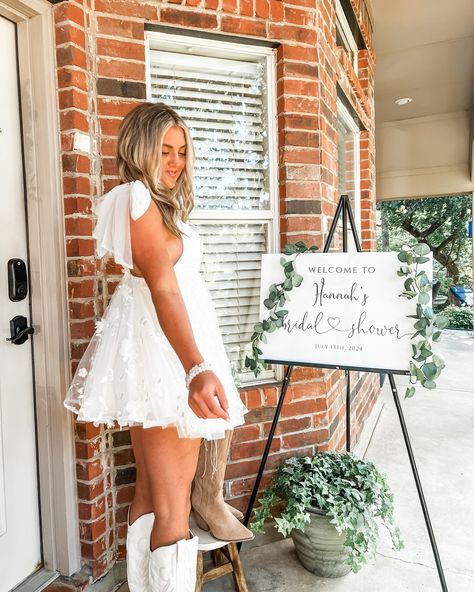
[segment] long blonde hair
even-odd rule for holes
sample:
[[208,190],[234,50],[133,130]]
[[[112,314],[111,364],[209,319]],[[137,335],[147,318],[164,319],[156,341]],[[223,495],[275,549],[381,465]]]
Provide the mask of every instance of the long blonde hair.
[[[164,224],[175,235],[180,237],[181,233],[177,225],[178,218],[186,222],[194,205],[194,196],[192,182],[192,178],[194,163],[194,149],[192,140],[187,126],[183,119],[171,108],[163,103],[142,103],[126,115],[119,128],[116,159],[119,173],[122,182],[141,180],[148,188],[163,217]],[[186,158],[185,165],[174,188],[170,189],[160,182],[162,171],[161,153],[164,135],[172,127],[178,127],[183,130],[186,142]]]

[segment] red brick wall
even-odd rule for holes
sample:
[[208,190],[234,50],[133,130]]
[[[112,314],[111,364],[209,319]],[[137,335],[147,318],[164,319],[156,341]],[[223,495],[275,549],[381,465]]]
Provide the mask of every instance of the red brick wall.
[[[373,90],[374,57],[370,45],[371,30],[363,2],[352,2],[364,23],[363,33],[370,50],[360,52],[357,77],[343,51],[336,48],[335,6],[331,0],[177,0],[161,1],[115,0],[72,0],[55,5],[58,95],[61,136],[72,365],[73,371],[94,331],[94,322],[101,314],[120,277],[120,269],[112,263],[94,260],[92,201],[117,183],[114,156],[117,129],[122,117],[145,96],[145,66],[144,21],[271,40],[281,43],[277,52],[277,79],[281,245],[301,239],[322,246],[322,216],[332,217],[337,197],[336,82],[340,84],[367,129],[361,136],[362,239],[365,248],[375,249],[375,188]],[[76,446],[80,528],[83,559],[95,580],[125,555],[126,511],[133,494],[134,472],[129,433],[76,424]],[[296,367],[273,444],[263,485],[267,484],[271,469],[288,456],[313,453],[317,449],[343,449],[345,438],[345,401],[343,373]],[[277,384],[240,392],[243,400],[250,410],[246,425],[235,431],[227,473],[226,495],[238,508],[245,509],[280,390]],[[353,438],[354,442],[377,396],[377,376],[353,375]],[[78,150],[73,141],[78,133],[89,137],[91,152]]]

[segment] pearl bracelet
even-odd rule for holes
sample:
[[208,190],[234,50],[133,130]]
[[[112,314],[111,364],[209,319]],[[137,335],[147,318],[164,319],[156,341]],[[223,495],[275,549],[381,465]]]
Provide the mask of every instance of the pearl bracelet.
[[186,374],[185,379],[186,387],[189,388],[191,381],[199,374],[203,372],[208,370],[212,370],[212,365],[208,362],[203,362],[192,367],[188,373]]

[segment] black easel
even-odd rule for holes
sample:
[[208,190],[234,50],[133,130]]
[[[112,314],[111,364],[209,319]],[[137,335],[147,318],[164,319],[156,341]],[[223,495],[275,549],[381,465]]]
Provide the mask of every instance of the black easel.
[[[378,369],[357,367],[321,365],[310,363],[301,363],[284,362],[277,360],[265,359],[266,363],[288,365],[282,384],[281,392],[256,479],[248,505],[243,524],[248,526],[272,442],[291,377],[292,371],[295,366],[304,366],[344,370],[346,379],[346,450],[350,452],[351,444],[350,434],[351,406],[351,395],[350,370],[387,374],[398,415],[409,458],[433,553],[441,585],[443,592],[448,592],[446,581],[421,483],[407,429],[394,378],[394,374],[409,374],[406,372],[386,369],[382,370]],[[328,252],[332,244],[338,223],[342,215],[342,234],[343,252],[348,252],[348,221],[350,222],[351,232],[357,251],[361,253],[362,249],[348,195],[342,195],[338,203],[328,236],[323,249],[324,254]],[[242,543],[238,543],[237,547],[240,552]]]

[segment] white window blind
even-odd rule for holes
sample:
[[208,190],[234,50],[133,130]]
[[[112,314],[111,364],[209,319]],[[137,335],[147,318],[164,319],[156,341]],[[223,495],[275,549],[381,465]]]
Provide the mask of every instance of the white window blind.
[[[258,54],[240,59],[232,52],[220,51],[212,41],[213,55],[206,55],[206,50],[178,41],[165,44],[166,50],[161,49],[159,39],[150,43],[149,62],[149,89],[151,100],[164,102],[177,110],[189,125],[196,152],[194,183],[196,204],[192,214],[192,223],[200,233],[204,245],[203,272],[216,308],[225,345],[237,382],[243,384],[255,382],[255,376],[244,368],[244,361],[254,323],[258,321],[261,254],[275,251],[276,230],[275,187],[270,175],[275,174],[272,152],[275,148],[269,140],[268,56]],[[259,381],[275,378],[275,369],[270,367],[259,377]]]
[[231,364],[237,375],[241,375],[244,370],[242,362],[245,358],[245,348],[253,331],[253,326],[259,319],[260,262],[262,254],[268,252],[268,223],[251,223],[240,222],[231,224],[213,223],[202,223],[197,227],[203,240],[205,256],[202,270],[211,293],[219,320],[224,342]]

